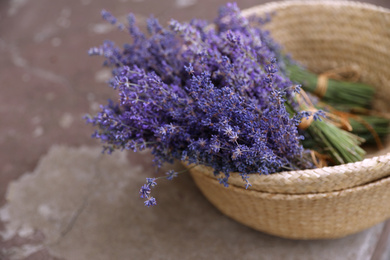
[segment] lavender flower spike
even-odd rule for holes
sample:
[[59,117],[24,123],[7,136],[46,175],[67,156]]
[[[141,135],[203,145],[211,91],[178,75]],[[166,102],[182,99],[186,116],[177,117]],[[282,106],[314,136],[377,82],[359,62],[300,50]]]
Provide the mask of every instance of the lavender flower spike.
[[[194,20],[188,23],[181,23],[174,21],[166,28],[160,25],[157,19],[151,18],[148,22],[148,36],[137,27],[134,16],[130,15],[128,21],[128,30],[132,39],[121,48],[109,41],[104,42],[102,46],[90,49],[90,54],[103,56],[105,60],[104,65],[112,68],[112,78],[108,84],[118,94],[118,102],[108,102],[97,115],[87,120],[97,128],[92,137],[100,139],[108,151],[120,150],[124,149],[138,151],[149,149],[154,157],[153,164],[160,168],[163,164],[181,160],[191,164],[210,166],[218,174],[221,184],[228,186],[228,180],[231,172],[240,172],[245,181],[249,174],[267,174],[286,170],[313,167],[307,162],[301,141],[302,137],[297,128],[298,117],[292,117],[286,110],[285,102],[294,103],[294,85],[283,72],[283,59],[277,59],[279,48],[260,27],[250,26],[250,21],[241,15],[240,11],[235,4],[227,4],[214,22],[215,28],[211,30],[206,21]],[[140,190],[140,196],[145,199],[145,206],[155,206],[156,202],[150,195],[151,188],[156,185],[156,178],[149,178]],[[104,11],[102,16],[111,23],[118,23],[109,13]],[[170,180],[178,174],[170,170],[165,178]]]

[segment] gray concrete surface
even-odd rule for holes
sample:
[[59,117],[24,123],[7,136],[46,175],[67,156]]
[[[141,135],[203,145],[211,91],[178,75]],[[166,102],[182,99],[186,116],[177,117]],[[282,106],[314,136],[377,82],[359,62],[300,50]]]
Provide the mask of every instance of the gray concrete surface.
[[[100,11],[104,8],[121,18],[129,12],[134,12],[142,25],[151,12],[163,23],[172,18],[182,21],[195,17],[210,19],[214,17],[218,6],[227,0],[116,0],[112,1],[96,0],[0,0],[0,189],[1,219],[9,220],[5,224],[0,220],[0,229],[3,235],[0,239],[0,260],[8,260],[8,255],[14,255],[14,259],[34,260],[71,259],[81,260],[94,258],[69,258],[69,253],[84,249],[70,241],[54,246],[41,246],[54,239],[50,234],[58,234],[69,219],[69,213],[80,201],[61,206],[58,210],[62,214],[60,219],[48,220],[57,228],[49,232],[42,216],[50,213],[51,208],[42,206],[35,222],[31,219],[26,220],[27,226],[23,227],[23,217],[8,218],[6,209],[15,208],[9,214],[22,214],[26,206],[33,208],[32,193],[26,193],[23,200],[16,191],[41,191],[40,196],[51,194],[50,198],[58,200],[63,197],[57,190],[67,195],[73,188],[60,185],[71,185],[70,179],[68,183],[54,183],[58,189],[50,190],[51,185],[39,178],[42,165],[37,163],[53,155],[44,157],[52,146],[58,144],[73,147],[98,145],[89,137],[93,129],[80,118],[86,113],[92,113],[113,94],[104,84],[110,72],[101,67],[101,60],[85,55],[88,49],[108,38],[120,43],[127,41],[127,35],[115,32],[100,19]],[[137,194],[129,194],[127,203],[122,196],[118,203],[122,203],[125,209],[117,214],[128,214],[133,221],[133,212],[158,216],[163,220],[161,225],[153,224],[151,215],[146,223],[136,222],[144,232],[155,232],[156,239],[148,241],[143,234],[141,244],[134,243],[136,249],[144,252],[146,260],[151,256],[151,248],[157,248],[160,259],[175,259],[171,252],[180,252],[190,259],[194,250],[187,245],[177,246],[172,242],[185,240],[199,247],[204,256],[235,256],[231,244],[225,245],[216,238],[227,236],[227,244],[237,241],[243,245],[241,253],[246,256],[268,247],[276,253],[285,248],[293,252],[311,252],[310,258],[316,252],[336,251],[342,245],[331,241],[307,243],[277,239],[245,228],[223,217],[200,197],[189,178],[184,178],[176,184],[171,184],[179,193],[181,185],[186,185],[191,193],[180,193],[180,197],[190,196],[203,210],[202,215],[185,206],[166,201],[169,208],[145,211],[139,201],[132,207],[125,207],[136,201]],[[388,251],[390,229],[388,222],[356,237],[348,238],[353,245],[369,246],[367,259],[390,259]],[[85,250],[100,252],[108,247],[100,239],[114,239],[110,228],[116,229],[107,222],[100,226],[95,222],[96,233],[82,233],[86,237],[92,237],[93,241],[84,240]],[[190,219],[192,213],[202,219],[203,214],[209,216],[203,223],[203,229],[185,226],[186,221],[174,228],[166,225],[167,216],[157,214],[169,214],[177,222]],[[123,235],[115,248],[121,252],[130,252],[130,236]],[[242,0],[237,2],[242,9],[269,1],[261,0]],[[390,2],[386,0],[361,0],[390,8]],[[130,225],[122,215],[105,220],[125,220],[124,229]],[[79,165],[84,172],[81,176],[88,177],[92,170]],[[144,158],[130,154],[127,163],[136,167],[132,158]],[[82,198],[81,188],[72,190],[80,192],[74,195],[74,200]],[[89,216],[87,207],[80,220]],[[207,247],[203,240],[213,243],[214,247]],[[90,198],[95,204],[99,204],[95,195]],[[361,249],[349,247],[351,254]],[[239,238],[234,234],[245,234],[249,237]],[[255,245],[250,243],[254,239],[262,242]],[[6,204],[6,190],[11,201]],[[126,259],[138,259],[130,254]],[[110,204],[109,208],[111,212],[116,207]],[[177,235],[182,240],[175,239],[174,231]],[[168,195],[174,192],[167,188]],[[217,223],[216,227],[206,222]],[[363,243],[368,236],[369,243]],[[128,188],[135,189],[138,184]],[[144,176],[136,181],[143,181]],[[207,229],[212,233],[205,233]]]
[[45,249],[53,256],[65,259],[92,259],[96,260],[119,259],[248,259],[273,260],[277,259],[296,260],[314,259],[319,260],[357,260],[370,259],[381,234],[383,223],[365,231],[342,239],[319,241],[297,241],[279,238],[255,231],[233,221],[218,212],[202,195],[196,187],[188,174],[184,174],[173,181],[162,180],[153,192],[158,201],[158,206],[151,208],[144,207],[142,199],[137,196],[146,176],[153,176],[153,170],[149,165],[147,154],[134,154],[116,153],[111,156],[102,156],[99,148],[93,147],[71,148],[55,146],[51,148],[48,154],[41,158],[36,169],[10,184],[7,195],[7,204],[0,209],[0,215],[5,224],[5,230],[1,234],[5,240],[17,236],[27,238],[40,229],[45,238],[41,243],[26,244],[22,247],[10,247],[3,251],[4,255],[10,259],[19,259],[35,252]]

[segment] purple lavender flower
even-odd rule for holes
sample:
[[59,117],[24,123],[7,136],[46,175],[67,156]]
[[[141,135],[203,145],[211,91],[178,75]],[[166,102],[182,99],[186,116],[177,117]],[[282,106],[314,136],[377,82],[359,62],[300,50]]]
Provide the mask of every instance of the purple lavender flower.
[[145,207],[146,206],[148,207],[157,205],[156,199],[153,197],[148,198],[145,202],[144,200]]
[[151,191],[150,186],[145,184],[141,187],[141,188],[139,192],[141,198],[148,198]]
[[148,186],[153,187],[157,185],[156,180],[156,178],[146,178],[147,184]]
[[[283,61],[277,57],[279,49],[266,32],[259,27],[250,25],[257,20],[244,18],[235,4],[227,4],[221,11],[215,22],[216,27],[211,29],[205,21],[195,20],[183,24],[172,20],[167,28],[162,27],[157,20],[151,17],[148,22],[148,36],[144,35],[136,25],[134,16],[128,15],[128,31],[133,40],[121,49],[109,41],[105,41],[102,46],[91,48],[89,55],[100,55],[105,57],[104,65],[113,67],[113,76],[109,84],[119,95],[119,103],[110,102],[94,117],[87,119],[98,128],[93,136],[101,140],[109,152],[119,149],[139,151],[149,148],[154,156],[154,164],[159,168],[165,163],[172,163],[176,159],[193,164],[200,164],[212,167],[215,173],[222,173],[219,179],[222,185],[228,186],[228,180],[231,172],[239,172],[249,188],[248,174],[267,174],[286,170],[312,167],[304,160],[305,152],[300,142],[302,138],[298,131],[297,126],[304,114],[292,116],[287,112],[285,102],[294,103],[292,97],[297,90],[283,72]],[[145,206],[151,206],[156,204],[155,198],[150,197],[150,188],[156,185],[155,178],[148,178],[147,183],[141,187],[140,196],[146,199]],[[103,17],[111,23],[117,23],[108,13],[104,12]],[[178,174],[170,170],[166,178],[171,179]]]
[[178,173],[172,170],[169,171],[165,174],[167,175],[166,179],[168,180],[172,180],[174,178],[178,176]]
[[102,10],[101,14],[103,18],[104,19],[110,23],[112,24],[116,24],[117,23],[117,19],[109,12],[105,10]]
[[317,111],[313,113],[313,119],[316,121],[322,121],[322,119],[320,118],[325,118],[326,116],[325,112],[321,110],[317,110]]
[[243,181],[247,182],[246,183],[245,188],[247,189],[252,186],[249,182],[248,179],[249,178],[248,174],[244,173],[240,173],[241,178],[242,176]]

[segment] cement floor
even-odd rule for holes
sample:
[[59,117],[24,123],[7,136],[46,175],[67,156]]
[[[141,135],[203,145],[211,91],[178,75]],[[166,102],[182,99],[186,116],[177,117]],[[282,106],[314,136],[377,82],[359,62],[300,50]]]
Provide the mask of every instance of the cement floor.
[[[210,19],[214,17],[217,9],[225,0],[206,1],[202,0],[117,0],[108,2],[103,0],[9,0],[0,2],[0,185],[0,204],[3,219],[7,220],[6,190],[17,204],[22,201],[15,191],[26,188],[26,178],[35,178],[33,184],[40,185],[39,172],[43,170],[40,161],[53,155],[52,145],[65,145],[69,147],[96,146],[97,142],[89,138],[93,128],[85,125],[82,115],[92,113],[113,94],[104,84],[110,72],[102,68],[99,58],[89,58],[86,53],[91,46],[98,45],[107,38],[112,39],[119,43],[126,41],[126,35],[118,33],[100,19],[100,11],[104,8],[121,18],[129,12],[133,12],[141,23],[152,13],[163,23],[172,18],[182,21],[195,17]],[[182,223],[171,231],[167,225],[171,219],[162,219],[160,228],[157,224],[152,225],[156,230],[141,228],[151,224],[137,219],[138,232],[149,232],[159,238],[149,241],[146,234],[140,234],[142,242],[138,241],[131,246],[125,242],[133,239],[126,235],[122,236],[115,248],[116,257],[103,259],[138,259],[142,256],[147,259],[223,259],[240,259],[234,248],[224,251],[228,246],[221,244],[211,248],[202,241],[202,237],[212,238],[226,237],[225,243],[234,242],[234,237],[226,229],[238,235],[247,236],[244,240],[259,239],[258,244],[243,245],[245,259],[327,259],[328,251],[351,253],[350,259],[389,259],[389,249],[390,223],[383,223],[349,239],[355,247],[340,246],[340,243],[322,242],[303,243],[275,238],[247,229],[217,213],[192,186],[190,179],[183,179],[184,186],[191,190],[190,196],[207,214],[202,223],[209,221],[216,225],[204,224],[203,229],[210,229],[220,236],[199,230],[201,223],[196,221],[182,230],[177,230],[188,224]],[[103,239],[90,244],[83,251],[71,243],[62,245],[62,252],[42,244],[54,228],[36,228],[37,223],[20,217],[27,212],[22,210],[15,214],[14,225],[20,224],[17,233],[5,233],[9,224],[0,223],[3,235],[0,239],[0,259],[85,259],[97,259],[96,254],[108,248]],[[187,219],[203,215],[188,208],[180,209],[181,206],[170,205],[166,210],[180,213]],[[90,236],[114,236],[115,226],[101,226],[98,234],[90,232]],[[202,250],[197,256],[189,245],[176,249],[175,242],[185,240]],[[270,1],[243,0],[237,2],[242,9]],[[372,0],[367,2],[390,8],[390,2],[385,0]],[[46,186],[40,190],[42,196],[58,196]],[[41,206],[41,217],[50,217],[48,207]],[[126,162],[135,167],[134,161],[135,155],[129,155]],[[65,184],[53,187],[65,192],[69,190]],[[22,209],[33,201],[25,200],[18,208]],[[261,258],[268,253],[274,252],[274,258]],[[134,205],[139,214],[150,214]],[[22,219],[32,225],[23,228]],[[323,258],[311,252],[323,252]],[[167,212],[153,211],[156,216]],[[279,253],[291,251],[289,256]],[[67,211],[58,210],[66,217]],[[86,156],[81,147],[80,156]],[[130,205],[132,200],[126,201],[124,205]],[[176,221],[180,221],[180,217],[173,215]],[[33,172],[32,176],[28,177],[27,172]],[[68,150],[64,149],[64,154],[69,155]],[[31,198],[31,192],[24,195]],[[128,253],[126,258],[120,252]],[[16,180],[15,185],[8,185]],[[175,192],[180,193],[180,186]],[[177,239],[174,234],[180,234]]]

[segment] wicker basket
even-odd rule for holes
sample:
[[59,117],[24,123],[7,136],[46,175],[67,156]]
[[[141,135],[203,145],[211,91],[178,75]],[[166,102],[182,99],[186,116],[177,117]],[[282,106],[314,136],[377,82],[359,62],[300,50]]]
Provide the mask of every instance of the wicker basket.
[[[191,169],[191,173],[196,183],[202,192],[221,212],[243,224],[266,233],[288,238],[301,239],[322,239],[342,237],[360,231],[385,220],[390,217],[390,153],[381,156],[370,158],[360,162],[318,169],[278,173],[270,175],[254,175],[249,178],[252,187],[247,190],[239,174],[233,173],[229,181],[231,185],[227,188],[220,185],[209,168],[201,166]],[[375,87],[377,91],[376,105],[378,109],[386,110],[390,99],[390,10],[363,3],[340,1],[287,1],[262,5],[245,10],[244,15],[262,15],[275,12],[271,22],[267,26],[273,36],[293,57],[314,71],[319,72],[346,65],[355,67],[362,72],[361,80]]]

